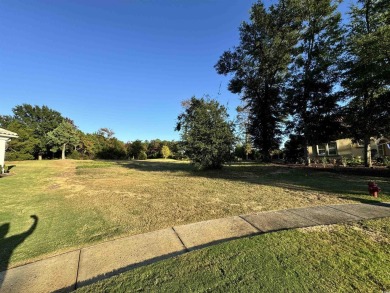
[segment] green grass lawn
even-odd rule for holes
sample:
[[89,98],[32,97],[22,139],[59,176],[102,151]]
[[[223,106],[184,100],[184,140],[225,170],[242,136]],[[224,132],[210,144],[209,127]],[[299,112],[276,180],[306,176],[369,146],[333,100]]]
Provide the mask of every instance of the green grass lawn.
[[390,220],[386,218],[344,225],[320,226],[272,233],[231,241],[133,270],[88,286],[80,288],[77,292],[266,292],[388,292],[390,288],[390,272],[389,268],[390,258]]
[[[14,162],[13,176],[0,178],[0,270],[77,248],[84,247],[103,240],[152,231],[177,225],[241,214],[288,208],[352,202],[390,201],[390,178],[375,178],[383,191],[379,200],[374,199],[367,194],[367,181],[372,178],[335,174],[324,172],[311,172],[279,166],[243,163],[226,166],[223,170],[198,172],[185,162],[166,160],[104,162],[99,161],[36,161]],[[35,215],[39,218],[36,227],[31,228],[33,221],[29,215]]]

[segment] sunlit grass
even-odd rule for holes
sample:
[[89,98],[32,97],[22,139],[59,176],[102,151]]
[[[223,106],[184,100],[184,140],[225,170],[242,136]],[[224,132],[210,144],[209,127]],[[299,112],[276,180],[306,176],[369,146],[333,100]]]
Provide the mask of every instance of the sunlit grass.
[[[0,179],[0,226],[10,222],[10,229],[5,239],[0,239],[0,250],[4,248],[13,251],[10,261],[10,266],[16,265],[76,248],[87,246],[92,243],[121,236],[137,234],[183,224],[235,215],[246,214],[263,211],[299,207],[373,200],[367,193],[367,181],[372,178],[342,175],[323,172],[311,173],[303,170],[269,165],[243,163],[230,165],[221,170],[213,171],[194,171],[188,162],[167,160],[129,161],[35,161],[15,162],[14,175]],[[10,236],[19,234],[28,230],[32,223],[30,217],[33,213],[40,218],[35,232],[14,248],[8,240]],[[388,178],[376,178],[383,191],[379,200],[390,200],[390,183]],[[8,257],[0,253],[0,263],[4,267],[8,262]]]
[[76,292],[300,292],[387,292],[390,288],[390,272],[388,268],[390,261],[390,220],[386,218],[344,225],[323,226],[272,233],[232,241],[133,270],[123,274],[80,289]]

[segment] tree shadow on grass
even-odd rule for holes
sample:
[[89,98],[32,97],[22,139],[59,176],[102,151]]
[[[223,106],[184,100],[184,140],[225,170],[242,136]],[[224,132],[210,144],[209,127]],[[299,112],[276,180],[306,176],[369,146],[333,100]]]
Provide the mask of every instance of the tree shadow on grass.
[[177,173],[178,176],[186,176],[225,180],[256,184],[282,188],[289,190],[308,192],[312,191],[328,193],[338,195],[340,199],[352,200],[364,203],[377,203],[383,200],[389,200],[390,180],[387,178],[374,178],[382,189],[383,190],[380,199],[368,198],[368,189],[367,184],[373,177],[365,175],[358,175],[344,174],[340,171],[335,173],[328,170],[300,168],[282,165],[250,163],[252,162],[235,163],[225,166],[220,170],[206,170],[198,171],[194,169],[192,165],[187,162],[173,161],[151,161],[116,162],[123,167],[144,172],[160,172]]
[[5,275],[4,271],[8,268],[9,261],[11,257],[13,252],[19,245],[23,243],[25,239],[31,235],[35,230],[38,224],[38,217],[35,215],[30,216],[34,221],[30,228],[26,231],[22,233],[5,238],[8,232],[10,227],[10,223],[5,223],[0,226],[0,290],[4,279]]

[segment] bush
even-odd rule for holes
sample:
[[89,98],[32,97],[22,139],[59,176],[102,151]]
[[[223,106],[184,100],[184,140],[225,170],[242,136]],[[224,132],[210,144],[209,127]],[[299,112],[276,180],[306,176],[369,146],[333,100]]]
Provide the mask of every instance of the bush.
[[34,156],[28,153],[19,153],[9,152],[11,153],[6,153],[5,160],[8,161],[13,161],[30,160],[34,160]]
[[360,156],[355,156],[357,157],[352,156],[351,159],[348,160],[348,165],[351,166],[355,166],[360,165],[362,164],[362,160]]
[[69,159],[79,160],[83,158],[82,157],[80,153],[76,150],[73,150],[72,153],[67,156],[68,160]]
[[147,159],[147,155],[145,151],[141,151],[138,156],[138,160],[146,160]]
[[388,167],[389,169],[390,167],[390,156],[385,156],[383,160],[384,165]]

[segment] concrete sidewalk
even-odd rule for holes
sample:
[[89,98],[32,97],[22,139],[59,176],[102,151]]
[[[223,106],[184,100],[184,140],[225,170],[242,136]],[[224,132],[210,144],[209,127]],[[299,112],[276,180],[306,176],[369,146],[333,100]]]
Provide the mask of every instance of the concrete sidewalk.
[[89,247],[77,250],[11,269],[0,273],[0,292],[68,292],[77,288],[137,267],[221,242],[251,235],[287,229],[340,223],[385,217],[390,217],[390,203],[382,204],[350,204],[322,206],[275,211],[219,219],[178,226],[153,232],[123,238],[105,242]]

